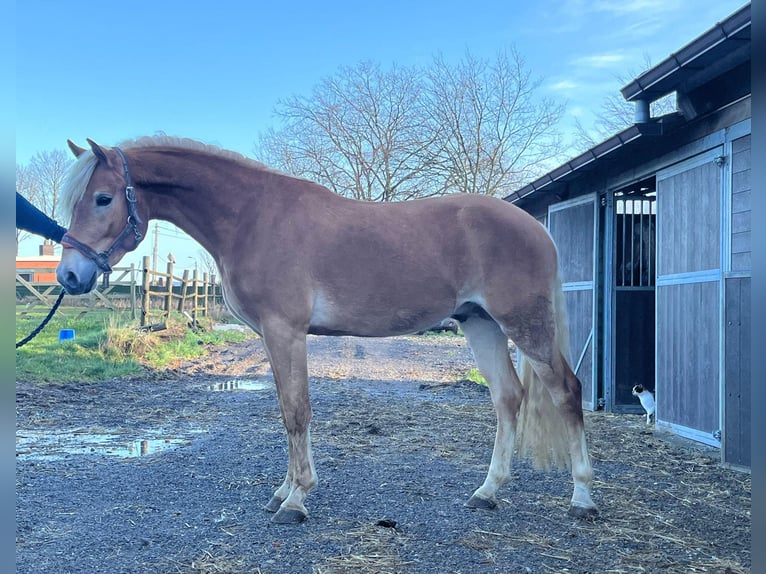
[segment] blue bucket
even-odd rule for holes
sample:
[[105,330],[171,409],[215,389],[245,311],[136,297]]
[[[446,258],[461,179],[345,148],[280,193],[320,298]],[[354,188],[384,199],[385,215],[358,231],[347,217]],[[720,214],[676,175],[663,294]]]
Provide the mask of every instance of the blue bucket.
[[75,329],[60,329],[59,334],[59,341],[60,343],[64,341],[71,340],[75,339]]

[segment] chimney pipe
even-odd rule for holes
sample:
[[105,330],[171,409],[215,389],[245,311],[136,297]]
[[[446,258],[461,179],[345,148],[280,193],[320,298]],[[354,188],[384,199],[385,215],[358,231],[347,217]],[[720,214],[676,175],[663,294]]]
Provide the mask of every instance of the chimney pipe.
[[634,120],[636,124],[647,123],[650,119],[650,102],[647,100],[635,100],[635,113]]

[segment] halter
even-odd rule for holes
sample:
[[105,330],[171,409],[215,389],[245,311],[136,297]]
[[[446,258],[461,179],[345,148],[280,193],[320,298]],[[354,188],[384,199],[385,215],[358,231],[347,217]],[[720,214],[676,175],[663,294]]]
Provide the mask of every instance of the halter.
[[133,250],[143,237],[137,226],[142,222],[136,210],[136,197],[131,176],[129,172],[127,158],[121,149],[116,147],[115,150],[121,158],[126,186],[125,193],[128,209],[128,214],[126,226],[107,251],[97,252],[89,246],[73,237],[69,232],[65,233],[60,242],[64,248],[73,248],[95,262],[97,266],[103,273],[103,289],[109,286],[109,275],[112,271],[109,260],[115,249],[124,241],[126,237],[132,234],[134,238]]

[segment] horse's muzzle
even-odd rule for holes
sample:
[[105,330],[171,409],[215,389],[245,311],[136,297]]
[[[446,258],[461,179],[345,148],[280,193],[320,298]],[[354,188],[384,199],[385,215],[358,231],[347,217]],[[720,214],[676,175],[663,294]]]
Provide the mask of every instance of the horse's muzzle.
[[58,281],[70,295],[78,295],[90,292],[96,284],[98,273],[98,269],[95,263],[84,258],[75,265],[71,265],[63,261],[57,266],[56,275]]

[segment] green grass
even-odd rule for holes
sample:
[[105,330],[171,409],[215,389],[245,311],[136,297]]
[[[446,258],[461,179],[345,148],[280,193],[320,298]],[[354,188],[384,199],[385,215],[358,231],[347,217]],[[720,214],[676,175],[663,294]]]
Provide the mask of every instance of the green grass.
[[473,368],[467,373],[465,378],[475,383],[485,386],[487,386],[487,382],[485,378],[481,374],[478,368]]
[[[45,328],[30,342],[16,350],[16,379],[35,382],[96,381],[140,373],[146,369],[161,370],[183,360],[204,355],[208,346],[240,341],[255,335],[234,331],[212,331],[212,321],[201,320],[204,330],[196,334],[185,326],[186,320],[179,316],[171,316],[167,330],[154,333],[137,331],[138,322],[128,315],[106,310],[90,311],[80,319],[78,308],[59,309]],[[42,311],[21,315],[22,307],[18,307],[16,321],[16,341],[20,341],[39,325],[46,313]],[[75,329],[75,340],[58,342],[59,329]]]

